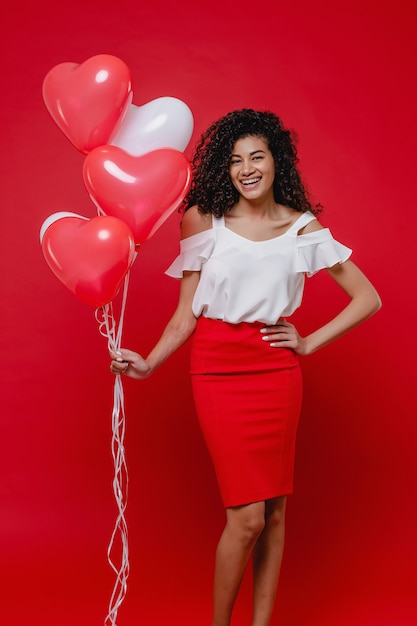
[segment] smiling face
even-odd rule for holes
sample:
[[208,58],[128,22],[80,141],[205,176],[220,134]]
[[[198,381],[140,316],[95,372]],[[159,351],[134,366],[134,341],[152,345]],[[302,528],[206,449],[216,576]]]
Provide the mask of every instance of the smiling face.
[[273,196],[273,184],[275,176],[275,164],[273,156],[268,147],[267,141],[263,137],[251,135],[241,138],[234,144],[230,160],[230,166],[229,171],[232,183],[241,196],[249,200],[259,200]]

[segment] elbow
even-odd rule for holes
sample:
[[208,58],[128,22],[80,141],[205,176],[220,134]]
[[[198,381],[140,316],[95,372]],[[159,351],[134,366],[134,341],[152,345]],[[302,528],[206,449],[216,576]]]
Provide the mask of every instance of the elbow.
[[373,313],[375,313],[381,309],[382,305],[382,301],[380,296],[376,290],[374,292],[374,309]]
[[170,328],[171,333],[175,336],[181,341],[184,342],[192,335],[194,331],[196,326],[197,320],[194,316],[189,316],[185,317],[180,317],[176,319],[171,321]]
[[380,310],[382,306],[382,301],[378,293],[375,289],[373,289],[373,293],[369,295],[368,302],[368,313],[367,317],[370,317]]

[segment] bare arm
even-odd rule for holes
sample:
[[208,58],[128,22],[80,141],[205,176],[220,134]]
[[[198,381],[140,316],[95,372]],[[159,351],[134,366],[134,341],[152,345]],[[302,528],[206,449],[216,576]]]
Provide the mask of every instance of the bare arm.
[[[194,331],[197,320],[192,311],[192,304],[194,296],[200,277],[200,271],[185,271],[182,279],[178,304],[176,310],[166,326],[159,340],[146,358],[131,350],[122,349],[117,353],[109,352],[112,360],[110,368],[113,373],[118,374],[122,373],[137,379],[143,379],[148,377],[161,365],[179,348],[184,344]],[[196,207],[188,210],[183,219],[181,227],[181,238],[189,237],[211,227],[211,216],[201,216]]]
[[284,347],[291,348],[300,355],[309,355],[340,337],[373,315],[381,306],[381,300],[376,290],[367,278],[354,263],[349,260],[326,270],[351,299],[348,305],[335,317],[323,326],[304,338],[300,336],[293,324],[285,320],[280,320],[277,325],[265,327],[262,331],[264,340],[270,342],[271,347]]
[[191,306],[193,298],[199,279],[199,272],[184,272],[184,276],[181,280],[181,284],[179,300],[176,310],[166,326],[159,340],[145,359],[133,351],[121,348],[118,354],[109,352],[112,359],[111,370],[116,374],[123,373],[133,378],[140,379],[147,378],[179,348],[184,344],[194,331],[197,320],[193,314]]

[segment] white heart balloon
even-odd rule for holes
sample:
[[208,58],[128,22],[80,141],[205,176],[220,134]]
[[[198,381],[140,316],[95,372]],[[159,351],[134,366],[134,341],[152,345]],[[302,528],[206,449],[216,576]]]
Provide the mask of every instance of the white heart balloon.
[[133,156],[139,156],[151,151],[163,148],[172,148],[183,152],[189,143],[194,127],[193,115],[189,107],[182,101],[176,98],[167,96],[155,99],[142,106],[130,105],[126,115],[117,133],[112,140],[110,144],[121,148]]

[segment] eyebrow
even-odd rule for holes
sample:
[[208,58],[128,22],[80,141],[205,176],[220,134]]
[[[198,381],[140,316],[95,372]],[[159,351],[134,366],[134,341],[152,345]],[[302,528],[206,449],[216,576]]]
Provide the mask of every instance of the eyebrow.
[[[253,151],[248,154],[251,156],[259,152],[266,154],[266,152],[264,150],[260,149]],[[231,157],[242,156],[236,153],[232,153],[231,156]]]

